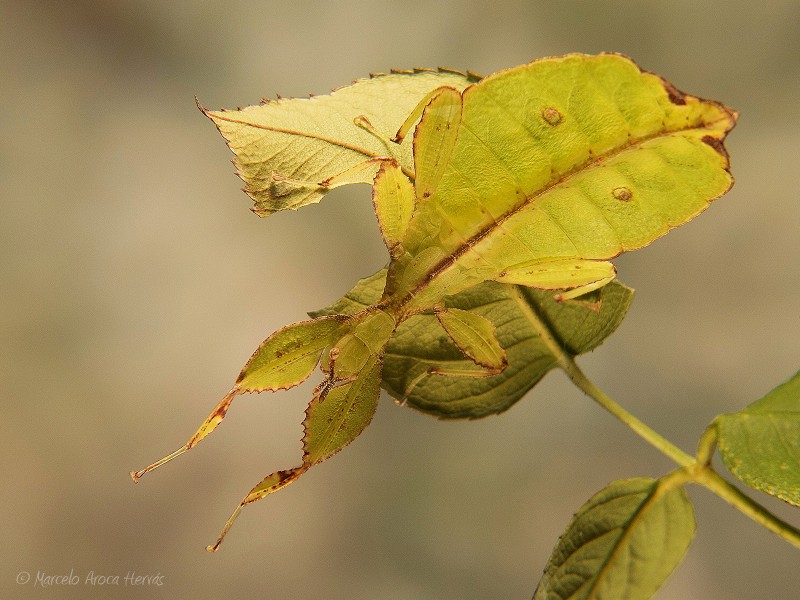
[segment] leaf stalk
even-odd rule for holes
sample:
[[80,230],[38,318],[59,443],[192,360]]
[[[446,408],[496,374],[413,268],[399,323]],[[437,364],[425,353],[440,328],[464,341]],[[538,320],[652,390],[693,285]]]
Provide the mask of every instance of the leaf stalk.
[[716,447],[717,431],[714,422],[708,427],[699,441],[697,458],[691,457],[624,409],[590,381],[570,356],[560,350],[559,361],[560,365],[575,384],[602,407],[623,422],[642,438],[682,467],[679,471],[681,479],[685,478],[685,483],[693,483],[701,485],[759,524],[800,550],[800,530],[779,518],[718,474],[710,464]]
[[800,531],[773,514],[719,475],[711,465],[718,437],[716,423],[712,422],[700,438],[696,457],[692,457],[637,418],[612,399],[587,377],[569,353],[565,351],[548,326],[516,290],[520,306],[562,369],[574,384],[599,405],[627,426],[643,439],[681,467],[663,478],[662,483],[667,489],[688,483],[695,483],[704,487],[756,522],[796,547],[800,550]]
[[775,515],[741,491],[714,471],[711,466],[696,470],[694,482],[701,485],[759,524],[800,550],[800,531]]

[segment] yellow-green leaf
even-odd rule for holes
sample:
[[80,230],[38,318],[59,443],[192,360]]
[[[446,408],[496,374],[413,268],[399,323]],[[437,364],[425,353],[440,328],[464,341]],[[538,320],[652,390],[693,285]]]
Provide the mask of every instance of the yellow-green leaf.
[[718,433],[718,446],[725,466],[741,481],[752,488],[767,493],[795,506],[800,506],[800,371],[792,378],[740,412],[718,416],[715,422]]
[[436,316],[442,326],[452,340],[465,355],[477,364],[485,368],[489,371],[497,373],[507,366],[506,354],[495,336],[495,326],[491,321],[475,313],[455,308],[450,308],[443,310],[437,311]]
[[475,81],[477,77],[450,71],[423,70],[401,71],[359,80],[328,95],[299,99],[279,99],[238,110],[204,111],[222,133],[235,156],[234,162],[245,185],[244,189],[255,202],[254,211],[263,217],[284,209],[295,209],[320,200],[330,188],[346,183],[370,183],[378,165],[373,164],[371,169],[358,169],[363,162],[377,157],[393,158],[409,173],[413,171],[412,142],[408,137],[401,145],[389,141],[418,102],[433,90],[441,86],[449,86],[460,90]]
[[[461,110],[450,124],[458,129],[453,148],[439,154],[441,175],[429,198],[418,205],[403,243],[405,252],[390,268],[398,310],[410,313],[435,306],[442,298],[499,276],[514,265],[558,259],[606,260],[643,246],[696,216],[730,188],[729,159],[722,142],[736,121],[736,112],[718,103],[684,94],[656,75],[641,70],[629,58],[608,54],[596,56],[574,55],[545,59],[499,72],[464,90]],[[441,125],[426,128],[424,116],[415,134],[419,144],[440,134]]]
[[636,478],[614,482],[590,499],[577,513],[556,546],[533,600],[647,600],[653,595],[682,559],[694,535],[695,525],[693,509],[684,489],[679,487],[665,491],[660,489],[660,480]]
[[401,241],[406,231],[415,206],[414,188],[412,183],[402,171],[397,162],[383,162],[374,178],[372,195],[373,205],[384,241],[391,255],[396,255],[398,245]]
[[335,316],[292,324],[277,331],[267,338],[254,353],[240,374],[236,384],[236,389],[241,392],[257,392],[267,390],[287,389],[299,384],[311,374],[318,363],[324,349],[333,343],[342,326],[342,321]]

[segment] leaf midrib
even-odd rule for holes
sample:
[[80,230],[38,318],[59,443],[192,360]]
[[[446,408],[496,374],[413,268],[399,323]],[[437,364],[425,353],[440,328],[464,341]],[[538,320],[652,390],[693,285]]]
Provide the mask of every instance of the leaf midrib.
[[232,123],[273,132],[315,139],[345,149],[359,153],[369,158],[391,158],[385,157],[380,153],[371,151],[365,148],[340,140],[317,134],[296,130],[252,122],[225,116],[224,113],[213,112],[213,118]]

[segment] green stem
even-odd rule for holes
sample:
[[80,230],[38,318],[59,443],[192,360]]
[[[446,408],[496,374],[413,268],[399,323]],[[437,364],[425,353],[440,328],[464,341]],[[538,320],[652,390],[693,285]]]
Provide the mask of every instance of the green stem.
[[701,438],[696,459],[688,455],[633,416],[615,402],[586,377],[571,357],[567,356],[565,361],[560,361],[562,367],[574,383],[601,406],[610,412],[657,449],[686,469],[687,477],[686,482],[690,481],[701,485],[759,524],[796,547],[800,549],[800,531],[773,514],[716,473],[710,463],[715,449],[717,436],[716,427],[710,426]]
[[800,549],[800,531],[771,513],[765,508],[753,500],[723,478],[709,467],[696,470],[694,482],[702,485],[741,512],[756,522],[796,547]]
[[560,342],[556,340],[548,326],[523,295],[519,288],[514,285],[512,293],[515,297],[518,305],[560,366],[577,386],[601,406],[630,428],[642,438],[681,466],[690,466],[695,463],[695,459],[683,451],[638,419],[615,402],[586,377],[570,355],[564,351]]
[[518,304],[560,366],[576,386],[646,441],[682,467],[662,479],[667,490],[691,482],[701,485],[759,524],[796,547],[800,549],[800,531],[773,514],[716,473],[711,464],[717,441],[717,429],[713,422],[706,430],[699,441],[696,459],[686,453],[620,406],[590,380],[555,338],[549,328],[526,300],[517,288],[513,292],[517,297]]
[[697,460],[688,455],[629,413],[610,398],[592,382],[585,375],[569,356],[566,361],[561,363],[571,380],[582,390],[604,408],[610,412],[653,446],[687,470],[687,480],[701,485],[759,524],[796,547],[800,549],[800,531],[779,518],[724,479],[710,465],[716,443],[716,428],[711,425],[700,439]]
[[587,378],[571,357],[564,355],[564,360],[559,360],[560,365],[576,386],[593,399],[603,408],[612,414],[650,444],[678,464],[685,467],[695,464],[695,458],[683,451],[630,413],[614,401]]
[[710,467],[716,448],[718,436],[716,421],[713,421],[707,428],[701,437],[698,443],[696,458],[698,464],[704,467]]

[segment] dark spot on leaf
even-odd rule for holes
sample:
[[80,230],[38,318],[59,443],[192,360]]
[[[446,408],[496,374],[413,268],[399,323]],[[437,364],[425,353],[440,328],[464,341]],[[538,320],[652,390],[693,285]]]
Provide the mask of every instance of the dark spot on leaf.
[[670,82],[664,81],[663,83],[669,99],[673,104],[680,105],[686,105],[686,94],[680,90],[674,87]]
[[555,126],[559,124],[563,121],[563,116],[556,108],[550,107],[545,107],[542,112],[542,116],[546,123],[551,126]]
[[729,160],[729,156],[727,151],[722,141],[719,139],[709,135],[706,135],[700,140],[710,146],[727,160]]
[[623,202],[628,202],[633,198],[633,194],[631,190],[624,186],[613,188],[612,195],[614,198]]
[[431,194],[431,193],[427,191],[423,193],[423,198],[429,198]]
[[291,469],[283,471],[280,471],[277,473],[278,483],[282,483],[285,481],[294,477],[296,472],[299,469],[295,468],[296,469]]

